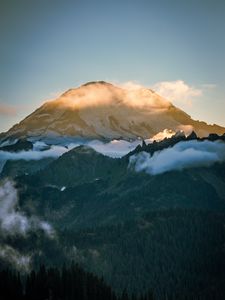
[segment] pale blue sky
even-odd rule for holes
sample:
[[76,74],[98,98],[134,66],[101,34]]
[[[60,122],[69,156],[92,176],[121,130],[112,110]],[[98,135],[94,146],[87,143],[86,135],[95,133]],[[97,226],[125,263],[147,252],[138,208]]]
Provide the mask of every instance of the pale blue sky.
[[181,101],[180,106],[186,110],[192,117],[204,120],[211,123],[217,123],[225,126],[225,0],[200,0],[196,1],[172,0],[156,1],[138,0],[134,1],[80,0],[69,1],[63,0],[0,0],[0,131],[6,130],[40,105],[46,99],[52,98],[57,93],[89,81],[102,80],[117,82],[135,81],[150,87],[159,82],[183,80],[188,86],[201,91],[201,95],[193,96],[192,105],[186,105]]

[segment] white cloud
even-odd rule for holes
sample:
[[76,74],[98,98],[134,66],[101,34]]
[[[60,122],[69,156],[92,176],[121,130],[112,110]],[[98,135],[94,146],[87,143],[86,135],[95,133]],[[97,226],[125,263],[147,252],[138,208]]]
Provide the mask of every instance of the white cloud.
[[116,84],[118,85],[122,88],[126,89],[127,90],[135,90],[142,89],[146,89],[146,87],[145,87],[139,83],[135,81],[128,81],[120,84]]
[[151,175],[161,174],[165,172],[176,170],[181,170],[189,168],[200,167],[208,167],[212,165],[217,162],[221,162],[225,161],[225,143],[221,142],[201,141],[194,140],[192,141],[181,142],[170,148],[155,152],[152,156],[146,152],[141,152],[136,155],[130,157],[129,167],[133,168],[137,172],[145,172]]
[[73,89],[68,91],[62,95],[57,100],[58,105],[62,107],[73,109],[79,109],[81,112],[96,106],[101,107],[109,107],[117,103],[123,108],[128,108],[145,109],[153,114],[163,111],[169,108],[171,104],[166,100],[158,96],[157,94],[135,82],[127,82],[118,86],[120,87],[114,87],[110,84],[106,83],[104,84],[98,83],[85,85],[77,89]]
[[28,253],[22,253],[10,245],[3,241],[9,237],[16,236],[22,238],[26,238],[28,232],[34,232],[37,230],[42,230],[43,232],[48,238],[53,239],[55,236],[55,232],[51,225],[48,223],[39,219],[37,216],[33,216],[29,217],[20,209],[18,202],[18,195],[16,189],[11,181],[4,181],[0,186],[0,233],[2,238],[0,248],[0,258],[10,264],[18,270],[29,271],[31,264],[32,255]]
[[35,142],[33,150],[26,151],[14,152],[0,151],[0,164],[2,161],[2,166],[8,160],[27,160],[25,161],[34,160],[38,160],[51,157],[53,158],[57,158],[63,154],[76,147],[80,145],[86,145],[92,148],[96,151],[110,157],[120,157],[126,154],[134,149],[137,145],[141,143],[141,140],[138,140],[130,142],[123,140],[113,140],[107,143],[104,143],[98,140],[94,140],[87,142],[76,142],[63,145],[52,145],[48,150],[42,151],[48,146],[43,142]]
[[161,96],[173,102],[173,104],[178,105],[182,104],[191,105],[192,103],[193,98],[199,97],[203,94],[202,90],[189,85],[182,80],[178,80],[174,81],[165,81],[156,83],[153,87],[154,90]]
[[108,143],[104,143],[100,141],[94,140],[92,142],[88,143],[88,146],[92,147],[94,150],[107,156],[115,158],[121,157],[125,155],[136,148],[140,143],[141,145],[141,140],[137,140],[132,142],[130,142],[123,140],[113,140]]
[[16,189],[11,181],[7,180],[0,185],[0,230],[3,235],[8,236],[17,235],[24,236],[30,231],[34,231],[37,229],[41,229],[48,237],[53,238],[54,236],[54,231],[51,225],[46,222],[40,220],[35,216],[27,217],[24,212],[19,209],[18,200],[18,195]]
[[1,245],[0,248],[0,258],[6,261],[18,269],[18,270],[29,271],[31,260],[31,255],[26,255],[22,254],[18,251],[12,247],[8,245]]
[[14,152],[0,151],[0,159],[1,161],[12,160],[28,160],[26,161],[33,160],[39,160],[45,158],[51,157],[56,158],[60,156],[64,153],[68,151],[68,149],[62,146],[50,146],[52,147],[48,150],[44,151],[40,151],[41,147],[39,144],[35,146],[34,147],[35,150],[26,151]]

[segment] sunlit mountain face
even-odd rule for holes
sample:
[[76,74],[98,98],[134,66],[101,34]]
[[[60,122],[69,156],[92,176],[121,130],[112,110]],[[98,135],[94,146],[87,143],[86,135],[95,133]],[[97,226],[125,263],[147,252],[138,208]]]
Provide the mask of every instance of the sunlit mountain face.
[[54,137],[76,137],[90,139],[110,140],[115,139],[135,139],[140,138],[145,139],[150,138],[159,133],[164,131],[164,137],[166,132],[175,132],[182,130],[187,134],[194,130],[198,136],[206,136],[210,133],[222,134],[225,129],[216,125],[209,125],[204,122],[195,121],[183,111],[176,107],[170,102],[154,92],[153,90],[145,88],[122,88],[102,81],[96,82],[89,82],[77,88],[70,89],[54,100],[47,102],[18,124],[14,125],[7,133],[0,135],[1,139],[14,138],[32,138],[34,139]]

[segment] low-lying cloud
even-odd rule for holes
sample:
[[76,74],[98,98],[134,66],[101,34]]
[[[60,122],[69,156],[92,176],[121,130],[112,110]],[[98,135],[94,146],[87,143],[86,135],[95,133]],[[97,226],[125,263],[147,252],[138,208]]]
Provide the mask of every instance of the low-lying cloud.
[[10,264],[14,267],[19,270],[28,271],[31,265],[32,261],[32,253],[22,253],[7,243],[8,238],[13,238],[13,237],[25,239],[30,231],[31,232],[42,231],[44,235],[50,239],[55,238],[55,232],[52,226],[48,222],[41,220],[36,216],[28,217],[20,208],[18,202],[18,196],[16,188],[14,186],[13,182],[8,180],[1,183],[0,188],[0,235],[1,239],[0,252],[0,259]]
[[25,271],[29,271],[30,267],[31,261],[32,256],[28,254],[22,254],[18,251],[12,247],[8,245],[1,245],[0,248],[0,258],[10,264],[14,267],[19,270]]
[[51,157],[56,158],[60,156],[67,151],[68,151],[68,149],[62,146],[51,146],[51,148],[50,149],[45,151],[35,150],[26,151],[14,152],[0,151],[0,160],[28,160],[26,161],[33,160],[38,160]]
[[27,217],[25,213],[19,208],[18,199],[18,194],[16,189],[11,181],[7,180],[1,184],[0,189],[0,229],[1,233],[8,236],[11,235],[20,235],[24,236],[30,231],[34,231],[38,229],[43,231],[48,237],[53,238],[54,236],[54,231],[51,225],[35,216]]
[[123,140],[113,140],[107,143],[105,143],[95,140],[91,141],[93,142],[88,143],[88,146],[92,147],[94,150],[105,155],[110,157],[117,158],[121,157],[125,155],[136,148],[140,143],[141,145],[141,140],[136,140],[132,142],[130,142]]
[[[28,161],[35,160],[39,160],[47,158],[57,158],[66,152],[70,150],[70,148],[62,146],[58,146],[52,145],[49,149],[44,151],[41,149],[44,145],[38,145],[34,147],[34,150],[25,151],[13,152],[4,151],[0,151],[0,174],[2,170],[6,161],[11,160],[11,161],[22,160]],[[72,145],[71,146],[71,147],[76,146],[78,145],[76,144]],[[46,143],[45,146],[47,146]]]
[[[131,141],[131,142],[123,140],[113,140],[107,143],[104,143],[98,140],[93,140],[91,141],[71,143],[64,145],[51,145],[48,150],[43,150],[48,146],[43,142],[35,142],[33,150],[26,151],[14,152],[0,151],[0,164],[2,161],[2,166],[8,160],[24,160],[28,161],[33,160],[40,160],[46,158],[57,158],[72,149],[81,145],[86,145],[92,148],[96,151],[102,154],[107,156],[116,158],[117,157],[121,157],[125,155],[129,152],[133,150],[139,144],[141,144],[141,140]],[[0,170],[1,172],[1,167]]]
[[180,171],[184,169],[200,167],[208,167],[218,162],[225,162],[225,143],[218,141],[214,142],[208,141],[200,141],[194,140],[190,141],[181,142],[170,148],[155,152],[152,156],[146,152],[141,152],[136,155],[130,157],[129,167],[134,169],[137,172],[146,172],[147,174],[154,175],[161,174],[167,172],[176,170]]

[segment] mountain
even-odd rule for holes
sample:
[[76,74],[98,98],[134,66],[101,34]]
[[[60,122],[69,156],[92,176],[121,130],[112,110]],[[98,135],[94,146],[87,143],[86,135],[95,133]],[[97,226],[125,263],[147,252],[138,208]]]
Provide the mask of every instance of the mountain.
[[[146,145],[139,146],[131,153],[121,158],[114,158],[107,157],[86,146],[80,146],[69,151],[33,174],[19,176],[15,178],[19,194],[20,208],[28,215],[35,215],[49,221],[57,232],[57,238],[54,245],[33,238],[30,244],[26,238],[26,250],[31,251],[35,246],[36,251],[33,257],[33,261],[54,265],[56,256],[51,253],[57,252],[57,263],[74,260],[87,270],[104,277],[106,281],[119,293],[125,288],[130,292],[139,293],[152,289],[157,299],[166,299],[165,295],[172,295],[170,299],[182,299],[183,295],[188,299],[211,299],[208,295],[208,288],[214,296],[215,287],[222,289],[225,276],[224,244],[225,230],[225,172],[224,163],[218,163],[208,167],[191,168],[181,171],[173,171],[153,176],[143,172],[137,173],[128,167],[130,157],[143,151],[153,154],[158,151],[170,148],[177,144],[184,142],[196,141],[196,137],[193,132],[189,137],[179,134],[172,138]],[[218,136],[216,142],[224,144],[224,136]],[[210,135],[210,140],[216,139],[215,135]],[[198,141],[203,142],[208,139],[203,138]],[[13,239],[8,242],[13,243]]]
[[[0,219],[4,221],[2,213],[6,212],[7,220],[11,220],[11,215],[16,216],[18,220],[26,221],[35,228],[20,236],[16,235],[0,234],[1,249],[0,256],[0,270],[2,260],[5,267],[15,261],[15,255],[23,254],[23,258],[30,257],[30,265],[37,269],[41,263],[50,266],[60,266],[64,263],[67,264],[73,260],[86,270],[103,277],[119,294],[126,288],[129,293],[142,293],[152,289],[157,299],[218,299],[224,293],[225,265],[224,253],[225,225],[225,163],[221,161],[212,165],[195,167],[182,170],[174,170],[156,175],[151,175],[144,172],[137,172],[129,166],[129,158],[144,152],[152,155],[169,150],[182,143],[211,143],[219,147],[224,146],[225,136],[211,135],[207,138],[197,138],[195,132],[187,136],[178,132],[174,137],[147,145],[144,143],[129,154],[121,158],[107,157],[84,145],[72,149],[52,161],[29,162],[17,161],[7,162],[2,173],[14,180],[18,199],[16,206],[8,211],[3,207]],[[55,235],[49,239],[40,225],[40,220],[44,220],[54,228]],[[6,261],[4,253],[10,253],[10,259]],[[8,187],[6,196],[10,194]]]
[[97,277],[93,274],[86,272],[77,265],[73,263],[69,267],[64,265],[63,268],[55,268],[57,267],[46,269],[45,265],[41,265],[38,271],[34,270],[30,271],[30,273],[25,275],[21,273],[8,270],[0,271],[0,283],[1,299],[8,300],[14,299],[19,300],[41,300],[48,299],[57,300],[61,299],[68,300],[131,300],[151,300],[155,299],[150,291],[144,296],[137,297],[133,294],[130,298],[125,290],[121,296],[117,296],[110,286],[106,285],[103,279]]
[[99,81],[97,82],[89,82],[77,88],[71,89],[64,93],[56,99],[45,103],[39,108],[19,123],[15,125],[7,132],[0,135],[0,140],[4,141],[8,139],[23,138],[27,138],[40,139],[54,137],[73,137],[89,139],[136,139],[140,137],[143,139],[149,138],[166,129],[175,131],[182,130],[186,132],[194,129],[198,136],[206,136],[210,133],[224,134],[225,128],[215,125],[209,125],[203,122],[193,120],[190,116],[150,89],[142,88],[132,90],[118,87],[106,82]]
[[[224,251],[225,229],[225,129],[216,125],[211,126],[195,120],[149,89],[128,90],[103,82],[92,82],[75,89],[69,90],[58,98],[45,104],[7,132],[0,135],[0,151],[3,167],[0,176],[0,271],[9,267],[25,272],[33,268],[37,270],[41,264],[51,267],[60,267],[74,261],[87,271],[102,277],[119,295],[125,288],[131,296],[132,292],[139,295],[151,290],[158,300],[171,299],[220,299],[225,292],[225,259]],[[96,151],[87,140],[96,139],[107,141],[115,138],[135,139],[134,143],[122,142],[138,145],[134,150],[120,158],[113,158]],[[140,145],[139,137],[145,139],[166,131],[171,135],[176,131],[173,137]],[[77,143],[61,145],[60,139],[77,139]],[[162,167],[159,173],[150,172],[156,164]],[[111,147],[113,142],[121,143],[121,140],[103,144]],[[137,164],[143,167],[138,169]],[[85,139],[83,143],[78,140]]]
[[[34,205],[37,209],[37,214],[43,214],[50,221],[61,226],[65,223],[67,227],[78,228],[100,225],[104,225],[139,217],[147,211],[177,208],[209,209],[225,212],[225,199],[224,163],[218,163],[211,167],[190,168],[181,172],[177,171],[168,172],[155,176],[151,176],[143,172],[137,173],[128,167],[129,157],[142,151],[151,153],[168,148],[182,141],[187,142],[192,138],[193,134],[186,138],[181,135],[156,143],[140,146],[123,158],[115,159],[105,156],[86,146],[80,146],[71,150],[30,176],[22,176],[17,179],[23,193],[23,202],[28,204],[30,197],[37,200]],[[225,140],[223,135],[219,139]]]
[[42,169],[48,165],[48,164],[54,160],[53,158],[43,158],[45,159],[35,160],[28,160],[30,161],[22,160],[7,160],[2,169],[0,173],[0,179],[6,178],[9,177],[14,178],[18,176],[26,174],[26,175],[34,173],[41,169]]

